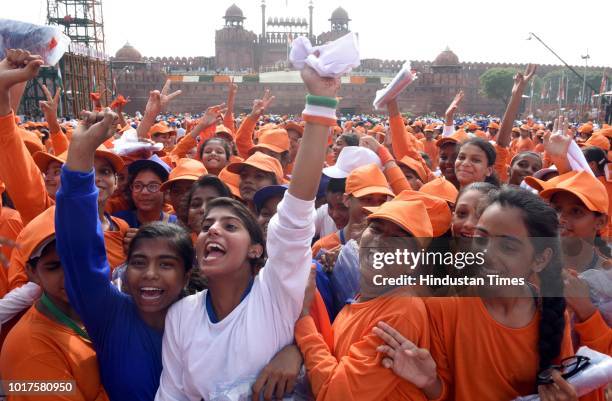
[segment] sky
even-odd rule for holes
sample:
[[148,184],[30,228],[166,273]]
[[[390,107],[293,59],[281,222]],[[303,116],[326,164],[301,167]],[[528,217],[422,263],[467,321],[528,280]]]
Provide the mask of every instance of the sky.
[[[580,57],[589,54],[588,66],[612,66],[612,49],[610,43],[609,24],[602,20],[612,15],[612,1],[606,0],[511,0],[428,0],[416,2],[401,0],[314,0],[314,33],[319,34],[330,29],[329,19],[333,10],[340,5],[347,10],[351,19],[350,29],[359,33],[361,57],[400,60],[432,60],[447,46],[456,53],[461,62],[483,62],[561,64],[559,60],[536,40],[526,40],[533,31],[570,65],[584,66],[585,61]],[[246,18],[244,27],[259,34],[261,30],[261,0],[102,0],[105,25],[106,51],[111,56],[128,41],[145,56],[214,56],[215,31],[223,26],[225,10],[234,2],[241,8]],[[2,10],[2,17],[37,23],[45,23],[47,0],[21,0]],[[266,0],[266,18],[288,16],[308,19],[308,0]]]

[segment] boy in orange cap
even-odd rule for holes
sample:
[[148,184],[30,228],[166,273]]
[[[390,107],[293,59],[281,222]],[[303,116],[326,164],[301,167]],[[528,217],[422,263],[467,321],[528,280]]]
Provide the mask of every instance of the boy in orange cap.
[[290,151],[290,140],[287,131],[284,129],[277,128],[262,131],[259,137],[258,143],[249,150],[250,154],[257,152],[261,152],[277,159],[278,159],[285,172],[287,167],[291,162]]
[[427,174],[421,163],[414,159],[408,156],[404,156],[403,158],[397,161],[397,163],[402,172],[410,184],[410,186],[413,190],[418,191],[427,181]]
[[179,216],[183,215],[181,209],[185,207],[183,200],[191,188],[192,184],[201,176],[207,174],[206,169],[200,161],[189,159],[180,159],[178,162],[176,167],[170,172],[168,180],[161,185],[160,191],[166,192],[169,196],[169,201],[173,208]]
[[32,220],[23,230],[20,237],[20,252],[26,262],[28,273],[34,282],[42,288],[43,294],[12,329],[6,338],[0,353],[0,374],[4,380],[26,380],[31,381],[44,380],[73,381],[74,390],[84,399],[109,400],[101,383],[96,354],[79,316],[70,303],[64,289],[64,274],[60,259],[55,246],[55,226],[54,221],[55,207],[51,207]]
[[303,125],[297,123],[293,121],[290,121],[285,124],[285,129],[288,133],[290,144],[289,150],[291,163],[285,168],[285,174],[291,174],[292,169],[299,147],[299,143],[301,138],[303,134],[304,129]]
[[365,219],[367,215],[363,208],[366,207],[376,207],[381,205],[394,195],[390,188],[385,176],[378,166],[374,164],[368,164],[352,171],[346,179],[345,192],[343,199],[343,203],[349,210],[349,220],[346,226],[342,229],[318,240],[312,247],[314,257],[317,257],[321,249],[331,250],[339,245],[343,244],[350,239],[358,238],[365,227]]
[[[318,333],[314,320],[309,314],[310,301],[314,295],[314,286],[306,292],[303,310],[295,327],[295,339],[303,355],[313,392],[317,400],[359,400],[363,401],[409,399],[414,400],[427,400],[420,388],[401,379],[381,361],[379,354],[381,342],[372,331],[378,322],[389,320],[400,326],[399,331],[415,344],[429,345],[429,333],[426,310],[422,300],[414,296],[416,292],[392,286],[387,283],[380,284],[377,280],[410,272],[406,266],[386,266],[384,270],[375,270],[369,260],[364,258],[364,262],[360,263],[360,294],[340,311],[333,324],[333,347],[329,347],[322,335]],[[423,202],[393,200],[375,208],[367,208],[373,213],[366,219],[367,226],[361,238],[360,248],[376,247],[398,237],[408,250],[415,251],[425,244],[418,239],[432,236],[432,230]]]
[[490,140],[496,140],[496,137],[499,130],[499,124],[494,121],[491,121],[488,125],[487,127],[488,131],[487,130],[488,134]]
[[174,146],[174,142],[176,139],[176,131],[169,126],[166,122],[162,121],[152,126],[148,131],[147,136],[156,143],[160,143],[163,144],[163,152],[170,152]]
[[247,203],[252,210],[254,210],[253,199],[254,194],[260,189],[266,186],[273,185],[278,185],[284,183],[284,176],[280,162],[276,159],[260,152],[256,152],[243,162],[233,163],[227,167],[228,171],[240,175],[240,182],[239,186],[241,199]]

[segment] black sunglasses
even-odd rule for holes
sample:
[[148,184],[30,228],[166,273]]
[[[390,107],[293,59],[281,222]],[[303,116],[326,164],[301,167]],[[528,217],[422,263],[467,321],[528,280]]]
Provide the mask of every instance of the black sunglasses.
[[578,373],[586,368],[590,364],[590,360],[588,357],[576,355],[571,357],[566,358],[560,361],[559,365],[552,365],[547,369],[540,372],[537,377],[537,385],[551,384],[555,382],[552,378],[552,374],[555,370],[559,371],[564,379],[567,379],[574,376]]

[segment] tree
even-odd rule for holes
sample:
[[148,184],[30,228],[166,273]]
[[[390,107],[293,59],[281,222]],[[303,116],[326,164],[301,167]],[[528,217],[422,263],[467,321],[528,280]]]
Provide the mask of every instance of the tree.
[[509,101],[513,85],[513,78],[517,71],[515,68],[490,68],[485,73],[480,76],[480,90],[482,94],[491,99],[500,100],[506,105]]

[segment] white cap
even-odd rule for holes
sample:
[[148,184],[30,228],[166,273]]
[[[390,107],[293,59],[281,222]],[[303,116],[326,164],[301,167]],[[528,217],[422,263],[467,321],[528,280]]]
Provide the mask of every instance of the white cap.
[[346,178],[354,169],[374,163],[382,170],[382,164],[380,159],[377,154],[368,148],[357,146],[347,146],[342,149],[334,166],[324,168],[322,173],[331,178]]

